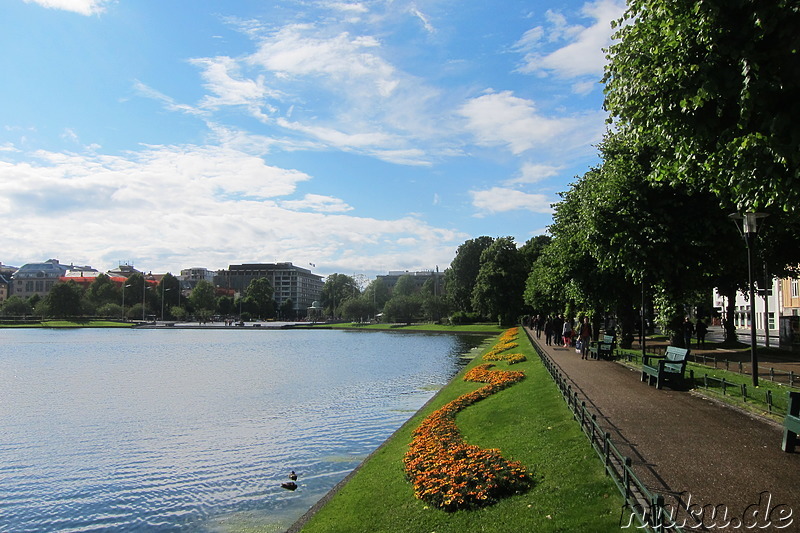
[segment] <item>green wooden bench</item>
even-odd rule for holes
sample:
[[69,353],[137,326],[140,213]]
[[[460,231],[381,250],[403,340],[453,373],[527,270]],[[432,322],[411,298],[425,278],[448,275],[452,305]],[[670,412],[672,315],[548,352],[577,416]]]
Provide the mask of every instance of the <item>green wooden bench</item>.
[[664,381],[671,381],[675,379],[683,380],[689,350],[685,348],[681,348],[670,346],[666,349],[665,355],[659,356],[645,354],[643,360],[641,379],[643,383],[646,379],[650,385],[655,378],[656,389],[660,389]]
[[799,441],[798,436],[800,434],[800,392],[796,392],[790,391],[788,407],[786,416],[784,420],[784,431],[782,447],[783,451],[792,453]]
[[604,335],[602,340],[599,340],[590,344],[589,350],[590,358],[595,359],[604,358],[611,359],[613,354],[613,350],[615,346],[615,337],[612,335]]

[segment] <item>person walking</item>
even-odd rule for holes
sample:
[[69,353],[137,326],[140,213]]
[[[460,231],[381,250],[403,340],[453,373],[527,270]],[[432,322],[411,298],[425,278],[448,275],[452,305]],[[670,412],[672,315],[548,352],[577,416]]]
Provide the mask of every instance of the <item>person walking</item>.
[[568,347],[571,345],[572,333],[572,325],[570,319],[565,319],[562,328],[562,335],[564,346]]
[[682,326],[684,338],[684,347],[688,349],[691,347],[691,341],[695,330],[694,326],[688,317],[686,316]]
[[588,317],[584,317],[579,332],[579,337],[581,344],[581,359],[588,359],[589,347],[591,341],[592,335],[592,328]]
[[698,319],[695,327],[697,338],[697,348],[705,347],[705,339],[708,329],[708,328],[704,321],[700,318]]
[[546,340],[546,345],[552,345],[553,335],[553,319],[548,315],[545,320],[544,327],[545,336]]

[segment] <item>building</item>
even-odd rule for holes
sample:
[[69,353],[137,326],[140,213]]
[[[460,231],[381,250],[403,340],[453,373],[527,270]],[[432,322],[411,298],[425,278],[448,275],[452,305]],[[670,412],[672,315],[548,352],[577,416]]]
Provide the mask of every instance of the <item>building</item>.
[[419,291],[428,280],[433,280],[437,294],[441,294],[443,287],[443,273],[439,272],[438,268],[434,271],[391,271],[386,275],[381,275],[375,276],[386,286],[390,293],[392,292],[399,279],[404,276],[409,276],[413,279],[415,290]]
[[[797,279],[786,279],[772,278],[770,290],[765,294],[762,283],[755,294],[755,325],[758,338],[764,339],[765,332],[768,328],[771,344],[776,345],[781,326],[782,317],[800,315],[800,284]],[[741,292],[737,292],[733,316],[727,316],[727,298],[722,297],[715,288],[713,296],[713,304],[717,311],[723,319],[732,320],[736,328],[741,330],[740,335],[750,330],[751,325],[749,296]]]
[[321,299],[323,283],[322,276],[314,274],[309,270],[304,268],[295,266],[290,262],[283,263],[267,263],[232,265],[226,270],[219,270],[214,277],[213,282],[216,287],[241,295],[253,279],[267,278],[274,290],[274,299],[278,307],[289,298],[292,302],[294,310],[297,316],[305,316],[308,308],[312,306],[315,301]]
[[182,293],[185,291],[191,291],[197,285],[199,281],[207,281],[213,284],[215,276],[214,272],[202,267],[194,267],[186,269],[182,269],[179,276],[177,276]]
[[61,265],[57,259],[50,259],[41,263],[32,263],[26,264],[19,268],[11,277],[11,292],[9,296],[13,295],[26,299],[36,294],[42,297],[46,296],[52,288],[71,267]]

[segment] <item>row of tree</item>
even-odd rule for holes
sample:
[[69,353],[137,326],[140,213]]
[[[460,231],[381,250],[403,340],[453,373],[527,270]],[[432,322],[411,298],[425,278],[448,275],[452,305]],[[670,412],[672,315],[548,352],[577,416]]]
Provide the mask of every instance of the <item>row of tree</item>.
[[270,319],[279,314],[282,318],[293,319],[295,314],[293,302],[289,299],[277,307],[273,299],[274,291],[269,279],[261,278],[250,283],[241,298],[217,294],[213,285],[207,281],[199,281],[186,298],[182,296],[179,280],[169,272],[157,283],[150,282],[140,273],[134,273],[121,286],[102,273],[85,288],[74,281],[58,282],[44,298],[36,295],[26,299],[11,295],[0,307],[0,316],[36,316],[60,318],[67,317],[95,316],[139,320],[153,317],[180,320],[190,317],[207,321],[211,316]]

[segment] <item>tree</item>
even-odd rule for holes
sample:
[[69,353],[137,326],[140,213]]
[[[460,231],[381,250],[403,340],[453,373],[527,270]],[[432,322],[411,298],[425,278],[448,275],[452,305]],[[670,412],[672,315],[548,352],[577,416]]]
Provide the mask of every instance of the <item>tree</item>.
[[168,310],[173,306],[177,306],[180,298],[180,282],[175,276],[168,272],[161,279],[156,289],[156,295],[160,304],[161,308]]
[[55,284],[45,298],[49,315],[60,318],[81,315],[81,300],[83,296],[83,290],[73,280],[65,282],[60,282]]
[[514,241],[513,237],[502,237],[497,239],[481,254],[479,271],[474,285],[472,304],[474,309],[484,316],[499,320],[500,325],[510,325],[515,323],[521,314],[523,303],[523,295],[527,273],[524,268],[524,264]]
[[456,254],[449,267],[445,272],[445,288],[447,297],[455,311],[474,312],[472,296],[476,281],[481,265],[481,255],[492,243],[494,239],[487,236],[482,236],[475,239],[468,240],[458,247]]
[[2,314],[5,316],[24,316],[29,315],[33,312],[33,307],[28,300],[23,299],[19,296],[14,295],[5,300],[2,304]]
[[375,313],[382,309],[390,297],[389,290],[382,278],[375,278],[367,287],[364,292],[364,296],[371,302],[373,303],[373,307],[376,309]]
[[772,207],[796,213],[800,202],[800,104],[796,98],[800,91],[800,31],[800,11],[795,0],[628,0],[629,8],[615,37],[619,40],[609,48],[605,78],[605,104],[619,128],[660,147],[649,179],[679,183],[712,192],[743,210]]
[[401,322],[409,324],[420,314],[422,304],[420,298],[414,295],[396,295],[389,300],[384,307],[384,311],[387,321],[394,322]]
[[375,309],[371,300],[365,296],[360,296],[361,297],[347,299],[340,308],[342,316],[347,320],[358,321],[364,320],[376,314]]
[[216,303],[214,287],[208,280],[200,280],[194,288],[189,296],[189,300],[195,312],[198,316],[207,314],[209,317],[215,308]]
[[294,307],[294,303],[291,298],[287,298],[280,306],[281,317],[285,320],[291,320],[295,318],[296,314]]
[[274,302],[274,290],[268,278],[264,277],[252,280],[249,284],[245,292],[245,299],[250,301],[251,307],[258,317],[265,319],[274,316],[275,303]]
[[86,290],[85,297],[96,306],[113,303],[119,305],[120,299],[120,291],[108,275],[104,274],[99,274]]
[[322,290],[321,303],[329,316],[335,317],[340,314],[339,307],[348,299],[360,295],[360,291],[356,282],[353,277],[342,274],[335,273],[328,276]]
[[392,295],[405,296],[410,296],[417,293],[417,289],[414,277],[408,274],[405,274],[399,277],[392,291]]

